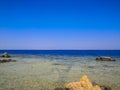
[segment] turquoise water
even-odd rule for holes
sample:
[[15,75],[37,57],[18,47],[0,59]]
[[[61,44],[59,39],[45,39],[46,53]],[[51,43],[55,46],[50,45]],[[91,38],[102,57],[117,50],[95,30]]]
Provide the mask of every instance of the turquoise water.
[[103,62],[99,62],[95,60],[96,56],[88,55],[82,55],[84,56],[76,55],[60,55],[42,54],[10,54],[14,57],[12,58],[18,61],[17,62],[1,63],[0,66],[0,90],[54,90],[54,88],[59,87],[64,87],[67,83],[79,80],[81,76],[86,75],[88,76],[91,81],[101,85],[109,86],[113,89],[111,90],[119,90],[120,88],[120,57],[118,56],[114,56],[117,61],[115,62],[109,62],[105,61]]

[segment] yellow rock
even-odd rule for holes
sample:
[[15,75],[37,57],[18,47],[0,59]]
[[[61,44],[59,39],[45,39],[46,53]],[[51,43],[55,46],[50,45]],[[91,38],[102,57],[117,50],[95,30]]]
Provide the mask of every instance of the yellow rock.
[[76,82],[72,82],[66,85],[66,89],[67,88],[70,90],[103,90],[99,87],[101,86],[95,85],[97,86],[93,86],[91,82],[85,74],[80,80],[81,81]]

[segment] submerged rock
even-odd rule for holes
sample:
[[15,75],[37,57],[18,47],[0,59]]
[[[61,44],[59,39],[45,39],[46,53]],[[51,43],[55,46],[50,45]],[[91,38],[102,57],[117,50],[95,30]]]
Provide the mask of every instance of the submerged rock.
[[6,52],[4,52],[1,57],[7,58],[12,57]]
[[56,88],[53,90],[68,90],[70,89],[64,88]]
[[92,84],[92,83],[85,74],[80,80],[81,81],[76,82],[72,82],[66,85],[66,90],[111,90],[111,88],[109,87],[110,88],[102,86],[96,84]]
[[97,57],[96,60],[99,61],[116,61],[114,58],[106,56],[99,56],[101,57]]
[[113,90],[108,86],[101,86],[99,87],[103,90]]
[[0,63],[10,62],[14,62],[17,61],[9,58],[8,58],[0,58]]

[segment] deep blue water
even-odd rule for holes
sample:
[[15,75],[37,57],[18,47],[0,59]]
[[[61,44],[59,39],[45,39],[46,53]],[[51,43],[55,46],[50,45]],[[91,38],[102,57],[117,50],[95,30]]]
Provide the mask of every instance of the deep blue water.
[[116,56],[114,57],[119,56],[120,58],[120,50],[0,50],[0,54],[2,54],[4,52],[8,52],[10,54],[44,54],[47,55],[45,54],[52,55],[70,55],[85,56]]

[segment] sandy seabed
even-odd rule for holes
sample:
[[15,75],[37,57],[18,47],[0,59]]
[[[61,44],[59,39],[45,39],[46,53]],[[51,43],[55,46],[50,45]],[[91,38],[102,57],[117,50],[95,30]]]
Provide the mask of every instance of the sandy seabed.
[[118,57],[116,62],[99,62],[95,61],[95,57],[91,56],[80,56],[82,57],[74,56],[49,56],[49,58],[43,57],[37,57],[33,56],[35,57],[14,57],[15,60],[17,60],[17,62],[1,63],[0,66],[0,90],[53,90],[58,87],[65,87],[66,84],[70,82],[77,81],[84,75],[87,75],[91,81],[101,85],[108,86],[112,88],[112,90],[120,90],[120,57],[119,59]]

